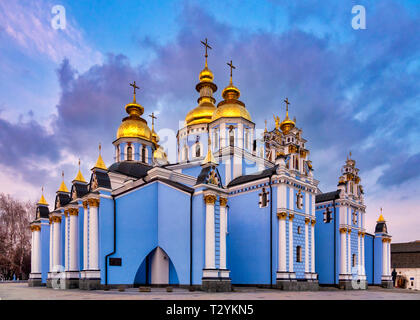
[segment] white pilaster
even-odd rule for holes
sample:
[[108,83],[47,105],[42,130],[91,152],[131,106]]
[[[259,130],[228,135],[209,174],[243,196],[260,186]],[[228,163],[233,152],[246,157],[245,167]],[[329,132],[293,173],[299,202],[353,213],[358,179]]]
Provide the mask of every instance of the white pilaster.
[[58,271],[60,270],[61,262],[61,217],[57,216],[53,216],[54,231],[53,240],[53,269],[54,271]]
[[278,220],[278,226],[279,230],[278,235],[278,244],[279,248],[278,259],[278,271],[281,272],[285,272],[287,271],[286,264],[287,260],[286,253],[286,245],[287,247],[286,238],[286,220],[287,214],[284,212],[282,212],[277,214]]
[[83,203],[84,212],[83,223],[83,270],[88,270],[89,268],[89,264],[88,253],[89,249],[88,232],[89,213],[87,200],[86,202],[85,200]]
[[89,270],[99,270],[99,244],[98,219],[98,215],[99,199],[88,199],[89,207],[89,227],[90,231],[89,236]]
[[305,273],[309,273],[309,228],[308,224],[310,223],[310,219],[309,218],[305,218]]
[[216,200],[216,196],[211,194],[204,195],[204,200],[206,204],[206,209],[205,242],[205,269],[215,269],[215,228],[214,209],[214,205]]
[[73,209],[69,211],[70,230],[70,250],[69,255],[70,259],[69,268],[70,271],[78,271],[79,269],[79,243],[78,238],[79,240],[78,225],[78,209],[74,208]]
[[237,142],[238,140],[238,146],[240,149],[244,149],[244,130],[243,125],[244,124],[240,123],[238,125],[238,137]]
[[385,276],[387,275],[387,265],[388,261],[387,254],[386,239],[382,239],[382,271],[382,275]]
[[226,129],[226,125],[225,123],[221,123],[220,126],[220,136],[221,148],[223,148],[227,146]]
[[67,271],[69,270],[69,242],[70,244],[69,237],[69,226],[70,224],[68,214],[68,210],[65,210],[64,215],[64,225],[65,233],[64,238],[65,242],[64,249],[64,270]]
[[226,216],[226,209],[227,199],[225,198],[220,198],[220,269],[226,269],[226,229],[227,231],[226,225],[227,221]]
[[53,234],[54,226],[54,222],[53,224],[52,219],[51,217],[50,224],[50,229],[49,246],[49,272],[52,272],[53,268],[53,242],[54,232]]
[[366,275],[365,264],[365,235],[366,234],[362,233],[361,243],[362,247],[362,274],[365,275]]
[[362,274],[362,271],[361,271],[359,266],[362,266],[361,255],[361,235],[359,231],[358,235],[357,248],[358,248],[357,257],[358,270],[359,274]]
[[294,272],[294,253],[293,234],[293,221],[294,215],[295,214],[291,213],[289,215],[289,272]]
[[351,253],[351,230],[349,227],[348,231],[347,240],[347,273],[350,274],[352,270],[350,269],[352,268],[351,264],[352,260]]
[[340,274],[346,274],[346,252],[347,254],[346,245],[346,238],[347,230],[344,228],[340,228]]
[[314,273],[315,273],[315,247],[316,249],[315,242],[315,225],[316,221],[317,220],[313,219],[311,221],[311,272]]
[[36,274],[42,273],[41,272],[41,226],[39,225],[33,225],[35,226],[31,226],[32,234],[32,250],[31,257],[32,255],[31,266],[31,273]]

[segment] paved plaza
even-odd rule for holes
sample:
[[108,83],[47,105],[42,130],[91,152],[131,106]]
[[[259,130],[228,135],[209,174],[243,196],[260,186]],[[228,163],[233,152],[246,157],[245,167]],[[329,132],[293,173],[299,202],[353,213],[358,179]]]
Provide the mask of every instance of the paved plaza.
[[150,292],[140,292],[135,288],[125,289],[124,293],[114,289],[107,291],[102,290],[90,291],[86,291],[77,289],[65,290],[57,290],[44,287],[28,287],[27,283],[0,283],[0,299],[5,300],[112,300],[117,300],[121,299],[126,300],[245,300],[254,299],[258,300],[262,299],[269,300],[372,300],[420,300],[420,291],[414,291],[402,289],[384,289],[377,287],[371,287],[367,290],[358,290],[346,291],[333,288],[322,288],[317,292],[290,292],[271,289],[267,289],[236,287],[235,292],[221,293],[207,293],[199,291],[190,292],[186,289],[174,288],[172,292],[166,292],[166,288],[152,288]]

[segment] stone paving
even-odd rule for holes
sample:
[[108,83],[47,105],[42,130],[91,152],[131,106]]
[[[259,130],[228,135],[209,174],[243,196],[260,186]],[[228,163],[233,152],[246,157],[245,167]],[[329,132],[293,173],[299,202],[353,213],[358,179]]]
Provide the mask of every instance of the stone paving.
[[139,290],[134,288],[127,289],[123,292],[120,292],[116,289],[105,291],[101,290],[91,291],[86,291],[77,289],[65,290],[57,290],[44,287],[28,287],[27,283],[0,283],[0,299],[3,300],[251,300],[258,300],[262,299],[267,300],[420,300],[420,291],[413,291],[406,289],[385,289],[377,287],[371,287],[367,290],[352,290],[346,291],[333,288],[323,288],[319,291],[313,292],[293,292],[281,291],[273,289],[265,289],[242,287],[235,287],[235,292],[221,293],[207,293],[199,291],[190,292],[185,289],[173,288],[173,292],[166,292],[166,288],[152,288],[150,292],[139,292]]

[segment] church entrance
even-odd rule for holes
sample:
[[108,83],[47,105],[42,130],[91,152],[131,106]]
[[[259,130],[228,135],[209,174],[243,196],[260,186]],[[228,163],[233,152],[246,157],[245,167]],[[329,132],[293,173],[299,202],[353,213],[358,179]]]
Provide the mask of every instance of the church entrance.
[[174,267],[169,257],[163,249],[159,247],[157,247],[149,253],[143,261],[140,266],[136,274],[134,281],[134,286],[147,285],[153,285],[162,286],[172,284],[178,284],[178,278]]

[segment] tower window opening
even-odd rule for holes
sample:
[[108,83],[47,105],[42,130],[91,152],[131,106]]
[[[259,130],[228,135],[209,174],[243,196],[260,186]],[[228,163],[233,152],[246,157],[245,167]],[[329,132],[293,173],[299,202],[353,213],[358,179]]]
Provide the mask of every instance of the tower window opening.
[[142,162],[145,163],[146,161],[146,148],[144,145],[142,148]]
[[296,262],[302,262],[302,248],[301,246],[297,246],[296,249]]
[[267,192],[265,188],[263,188],[261,193],[259,194],[260,198],[259,204],[260,206],[260,208],[267,207],[269,201],[268,196],[269,192]]
[[131,146],[128,146],[127,149],[127,159],[128,161],[132,161],[133,159],[133,151]]
[[234,132],[232,127],[229,132],[229,145],[232,147],[234,147]]
[[324,213],[324,220],[323,218],[324,223],[330,223],[332,220],[332,215],[331,215],[332,213],[330,208],[328,207],[327,207]]
[[356,259],[357,260],[356,258],[356,254],[353,254],[352,257],[352,267],[356,267],[356,261],[357,263]]
[[196,146],[195,151],[195,155],[196,157],[200,157],[201,155],[201,151],[200,144],[197,143]]
[[216,151],[218,148],[218,133],[219,132],[215,131],[214,138],[214,144]]

